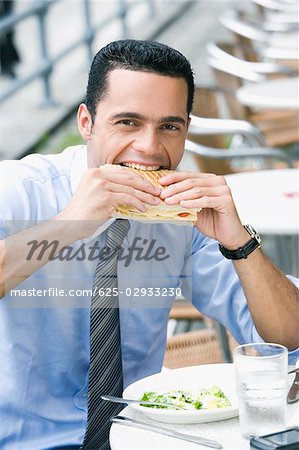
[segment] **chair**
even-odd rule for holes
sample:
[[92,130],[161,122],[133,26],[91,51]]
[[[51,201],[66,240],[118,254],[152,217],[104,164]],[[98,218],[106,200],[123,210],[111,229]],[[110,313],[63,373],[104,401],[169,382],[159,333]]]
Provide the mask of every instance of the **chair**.
[[185,145],[185,151],[190,152],[204,157],[213,159],[214,158],[227,159],[244,158],[244,157],[248,158],[253,157],[251,158],[261,157],[267,159],[278,159],[284,161],[288,167],[293,167],[292,159],[290,157],[287,153],[280,149],[268,147],[252,147],[232,149],[222,149],[206,147],[195,143],[189,140],[186,140]]
[[268,76],[293,76],[297,75],[297,71],[290,67],[270,62],[253,62],[249,60],[243,59],[235,55],[240,51],[240,47],[225,43],[217,44],[213,42],[209,42],[207,45],[207,50],[210,56],[221,61],[226,63],[231,66],[236,66],[241,70],[243,70],[245,74],[247,71]]
[[[228,56],[217,58],[211,55],[208,60],[208,64],[212,68],[218,83],[218,90],[222,89],[223,95],[232,118],[246,120],[258,127],[265,137],[266,144],[269,146],[280,146],[298,142],[299,138],[298,124],[299,116],[297,112],[285,110],[268,110],[255,111],[240,104],[235,95],[236,90],[246,81],[255,82],[263,81],[267,78],[265,76],[267,69],[273,76],[276,72],[271,72],[271,65],[263,66],[264,73],[254,72],[242,64],[232,64],[232,60]],[[283,70],[290,69],[285,67]],[[246,64],[255,64],[250,62]]]
[[289,23],[281,21],[272,22],[268,22],[264,19],[260,20],[259,16],[252,20],[248,20],[245,13],[240,11],[230,9],[224,12],[219,19],[220,23],[227,29],[232,32],[236,41],[243,50],[243,55],[245,60],[255,62],[260,60],[259,53],[259,49],[262,45],[264,47],[270,45],[273,40],[273,32],[276,32],[276,35],[285,38],[285,34],[298,30],[298,23]]
[[284,0],[251,0],[251,2],[255,3],[258,8],[258,10],[264,12],[268,10],[273,11],[289,13],[295,13],[295,15],[297,11],[296,8],[297,5],[296,0],[292,1]]
[[265,144],[263,135],[259,130],[247,121],[215,118],[207,118],[195,116],[191,114],[191,121],[189,129],[189,135],[196,135],[197,137],[210,135],[214,136],[233,135],[238,134],[244,137],[245,140],[252,145],[263,145]]
[[[209,317],[204,316],[193,306],[191,302],[182,298],[175,301],[169,314],[169,319],[177,321],[174,331],[174,335],[182,338],[180,339],[176,337],[172,339],[173,336],[168,339],[168,343],[176,346],[176,344],[185,343],[187,338],[191,336],[195,337],[197,343],[202,342],[205,347],[205,352],[201,356],[202,360],[204,360],[203,355],[206,355],[207,361],[210,362],[215,362],[216,354],[216,350],[221,361],[230,362],[232,361],[231,344],[231,338],[225,327]],[[211,343],[211,348],[207,345]],[[187,357],[186,355],[182,355],[182,357]]]
[[[219,148],[225,148],[229,146],[229,140],[236,136],[241,137],[249,145],[261,146],[265,145],[263,136],[257,128],[245,121],[220,119],[219,114],[217,91],[218,90],[216,86],[195,87],[193,107],[191,117],[191,123],[189,128],[188,139],[204,146]],[[201,171],[216,173],[231,173],[230,163],[224,159],[215,160],[198,157],[197,162],[201,161],[199,165]]]
[[206,329],[208,330],[198,330],[175,335],[168,339],[164,359],[163,366],[171,369],[201,364],[218,363],[222,362],[222,357],[219,342],[215,331]]
[[212,120],[216,118],[220,118],[220,115],[218,101],[218,89],[216,85],[214,86],[195,86],[194,96],[191,119],[191,123],[189,129],[189,138],[200,144],[208,146],[221,148],[226,146],[225,137],[225,133],[220,134],[215,132],[214,126],[211,126],[212,122],[202,119],[207,119]]
[[[286,33],[296,31],[299,29],[299,23],[298,19],[295,14],[285,12],[281,12],[273,11],[271,12],[267,11],[264,15],[264,9],[262,9],[262,13],[256,11],[252,14],[245,10],[240,9],[236,8],[232,12],[239,21],[245,22],[250,25],[256,28],[262,29],[263,31],[272,33],[277,32]],[[227,10],[223,15],[227,15],[231,11]]]
[[171,310],[169,315],[169,319],[180,320],[199,321],[203,320],[203,317],[201,313],[189,302],[185,300],[176,300]]
[[185,333],[185,332],[204,327],[204,318],[202,314],[193,306],[191,302],[187,301],[184,299],[176,299],[173,305],[169,315],[169,320],[175,321],[174,324],[172,333]]
[[[251,162],[250,165],[246,170],[251,170],[256,167],[257,161],[260,169],[260,160],[256,156],[261,156],[267,158],[276,157],[290,165],[290,160],[280,149],[277,154],[270,149],[263,150],[263,155],[260,149],[265,147],[265,142],[263,134],[254,126],[247,121],[239,120],[230,120],[209,118],[219,116],[217,97],[216,97],[219,92],[223,95],[223,90],[214,86],[204,87],[196,87],[187,144],[186,150],[190,150],[185,155],[183,160],[180,165],[180,170],[197,170],[204,172],[219,174],[227,174],[242,170],[233,166],[230,159],[241,157],[244,165],[245,158],[248,154]],[[230,144],[229,139],[232,139],[232,143],[241,136],[242,140],[242,145],[246,145],[247,149],[247,154],[243,148],[239,153],[237,149],[227,151]],[[252,146],[256,147],[254,151],[247,148]],[[200,145],[192,147],[192,142]],[[201,117],[193,115],[198,113]],[[251,163],[254,161],[255,167]],[[262,167],[265,168],[264,162]],[[230,93],[230,91],[224,93]]]
[[[164,359],[163,366],[171,369],[195,365],[227,362],[223,355],[219,338],[215,329],[211,328],[197,330],[175,335],[168,339]],[[230,334],[229,342],[230,353],[238,344]]]
[[[212,172],[221,175],[237,172],[233,165],[229,164],[230,161],[250,160],[258,162],[258,168],[269,169],[273,167],[273,163],[277,161],[283,161],[284,165],[288,167],[293,167],[293,162],[289,155],[284,151],[276,148],[264,147],[252,147],[233,149],[223,149],[207,147],[194,142],[188,139],[185,143],[185,151],[183,159],[179,166],[179,170],[197,170],[202,171],[202,161],[209,160],[225,160],[228,162],[228,172],[220,172],[222,171]],[[263,166],[261,168],[261,161],[263,162]],[[247,168],[243,170],[249,170]],[[272,163],[270,164],[271,159]]]
[[277,21],[268,22],[263,18],[261,21],[260,17],[255,17],[254,19],[250,19],[244,11],[239,11],[236,9],[228,9],[223,13],[219,19],[220,23],[228,30],[231,31],[240,45],[252,45],[255,49],[260,45],[270,45],[273,41],[273,31],[279,42],[281,37],[285,38],[286,35],[298,30],[298,23],[295,22],[291,23],[275,20]]

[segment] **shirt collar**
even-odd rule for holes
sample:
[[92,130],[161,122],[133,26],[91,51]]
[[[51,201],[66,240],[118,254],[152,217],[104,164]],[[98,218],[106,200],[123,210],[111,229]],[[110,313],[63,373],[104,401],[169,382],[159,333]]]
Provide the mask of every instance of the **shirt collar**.
[[87,168],[88,167],[87,162],[87,149],[86,145],[79,145],[75,147],[75,151],[73,160],[70,169],[70,179],[72,195],[74,195],[75,192],[78,186],[83,173]]

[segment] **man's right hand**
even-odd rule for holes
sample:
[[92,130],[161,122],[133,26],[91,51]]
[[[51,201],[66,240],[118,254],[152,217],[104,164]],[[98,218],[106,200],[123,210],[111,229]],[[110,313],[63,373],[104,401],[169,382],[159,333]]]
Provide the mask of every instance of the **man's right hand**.
[[42,258],[32,258],[28,261],[28,242],[34,240],[39,243],[45,241],[49,242],[58,241],[57,253],[63,248],[78,240],[86,238],[95,233],[99,226],[110,218],[114,210],[118,205],[127,204],[135,206],[140,211],[146,211],[146,205],[157,205],[160,201],[158,197],[160,190],[156,188],[147,180],[125,167],[118,167],[104,166],[99,168],[87,169],[83,175],[74,196],[67,207],[59,214],[52,219],[41,223],[0,241],[0,299],[25,279],[49,261],[49,257],[52,247],[45,251]]
[[103,223],[109,219],[117,206],[127,204],[135,207],[142,212],[146,212],[146,204],[151,205],[157,205],[160,201],[158,196],[162,190],[154,186],[140,175],[125,167],[115,166],[109,166],[87,169],[83,174],[74,196],[66,209],[61,212],[56,218],[56,220],[70,220],[74,221],[75,227],[76,240],[86,238],[92,235],[99,227]]

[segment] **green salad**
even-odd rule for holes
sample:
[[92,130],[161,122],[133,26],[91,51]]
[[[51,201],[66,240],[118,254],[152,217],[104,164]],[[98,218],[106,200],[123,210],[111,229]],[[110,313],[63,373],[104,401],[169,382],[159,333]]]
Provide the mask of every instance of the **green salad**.
[[[231,406],[231,404],[229,400],[223,392],[218,386],[213,386],[209,389],[203,389],[194,394],[190,392],[181,390],[173,390],[163,393],[161,393],[146,391],[140,399],[142,401],[147,401],[163,403],[170,403],[191,410],[210,409],[221,408]],[[148,405],[141,405],[141,406],[160,409],[175,409],[170,406]]]

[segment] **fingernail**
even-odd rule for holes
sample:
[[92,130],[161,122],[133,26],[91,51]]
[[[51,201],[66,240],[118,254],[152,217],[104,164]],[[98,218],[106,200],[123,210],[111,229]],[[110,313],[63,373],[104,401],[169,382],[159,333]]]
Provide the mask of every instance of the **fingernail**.
[[166,189],[163,189],[160,195],[162,198],[165,198],[167,195],[169,191],[167,187]]
[[165,203],[170,204],[176,203],[175,202],[175,201],[171,196],[170,198],[166,198],[165,201]]
[[167,180],[167,175],[165,175],[159,178],[159,184],[162,180],[162,184],[166,178]]

